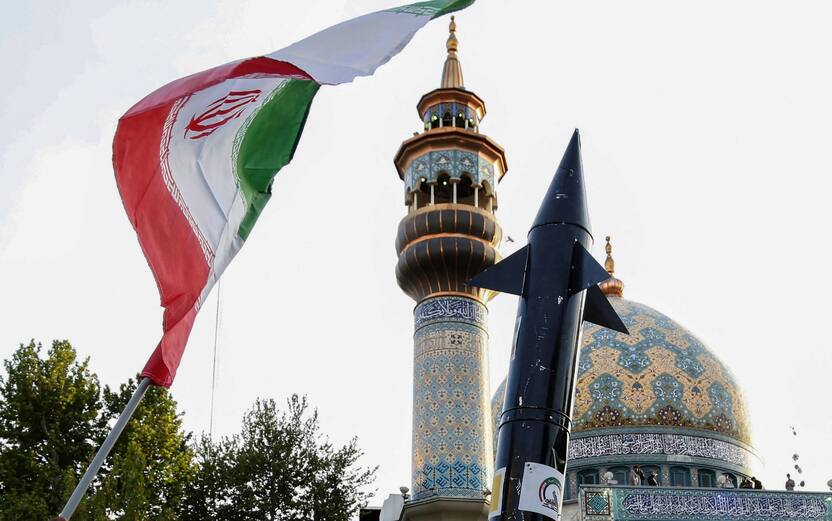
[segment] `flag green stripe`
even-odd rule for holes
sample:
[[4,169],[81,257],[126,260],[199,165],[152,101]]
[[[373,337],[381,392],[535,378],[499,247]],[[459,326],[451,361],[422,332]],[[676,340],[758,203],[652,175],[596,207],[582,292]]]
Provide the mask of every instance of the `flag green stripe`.
[[320,85],[312,80],[290,79],[281,86],[276,94],[259,109],[256,115],[244,132],[237,156],[236,170],[240,186],[247,206],[245,214],[238,230],[239,237],[245,240],[271,196],[273,180],[280,169],[291,161],[303,129],[313,99]]
[[463,9],[473,4],[475,0],[429,0],[390,9],[387,11],[412,14],[419,16],[426,16],[430,15],[432,19]]
[[433,16],[432,19],[457,11],[461,10],[473,4],[475,0],[433,0],[432,2],[428,2],[436,5],[439,9]]

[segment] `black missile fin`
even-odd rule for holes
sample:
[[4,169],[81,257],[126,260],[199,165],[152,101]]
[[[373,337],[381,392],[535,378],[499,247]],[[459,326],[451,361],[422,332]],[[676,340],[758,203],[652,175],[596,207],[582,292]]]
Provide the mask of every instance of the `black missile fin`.
[[505,293],[510,293],[516,295],[522,295],[524,284],[529,245],[526,245],[498,263],[486,269],[468,281],[467,285],[485,289],[489,289]]
[[569,293],[570,296],[578,293],[610,278],[610,275],[579,242],[575,242],[573,252],[572,267],[570,276]]
[[596,285],[587,289],[584,311],[584,320],[609,329],[629,335],[629,332],[619,316],[599,287]]

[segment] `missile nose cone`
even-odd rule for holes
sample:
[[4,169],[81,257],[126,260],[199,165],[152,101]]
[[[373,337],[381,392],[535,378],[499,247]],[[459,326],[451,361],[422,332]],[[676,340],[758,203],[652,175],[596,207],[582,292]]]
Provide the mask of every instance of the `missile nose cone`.
[[582,167],[580,136],[577,128],[574,132],[541,205],[532,227],[555,223],[568,223],[581,226],[591,234],[591,230],[587,206]]

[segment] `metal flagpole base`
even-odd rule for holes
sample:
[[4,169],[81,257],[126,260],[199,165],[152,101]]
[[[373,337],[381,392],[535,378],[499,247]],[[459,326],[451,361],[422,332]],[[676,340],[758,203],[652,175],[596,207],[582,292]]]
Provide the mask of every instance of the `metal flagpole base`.
[[67,521],[71,518],[90,485],[118,439],[146,393],[151,383],[149,378],[143,378],[139,383],[131,398],[85,472],[59,516],[55,521]]

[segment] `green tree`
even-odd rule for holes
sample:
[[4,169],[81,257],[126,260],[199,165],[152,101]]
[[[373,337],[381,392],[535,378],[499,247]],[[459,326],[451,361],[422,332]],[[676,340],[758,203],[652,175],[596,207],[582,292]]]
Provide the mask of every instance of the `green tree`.
[[234,450],[235,442],[233,438],[228,438],[213,442],[209,436],[203,434],[194,445],[193,449],[198,470],[191,481],[185,501],[185,506],[182,519],[198,521],[221,519],[229,505],[228,495],[230,487],[231,461]]
[[358,467],[357,460],[363,455],[354,439],[344,446],[336,448],[321,434],[317,411],[309,411],[308,401],[295,395],[288,402],[288,411],[280,412],[273,400],[258,400],[244,417],[241,433],[216,443],[203,439],[197,450],[200,469],[190,498],[188,520],[259,521],[346,521],[352,518],[359,507],[372,496],[364,490],[373,482],[376,469]]
[[[177,521],[183,509],[186,492],[196,472],[189,434],[182,430],[182,415],[177,412],[177,406],[168,389],[151,386],[110,454],[107,468],[100,475],[101,484],[96,494],[83,505],[84,515],[78,516],[78,521],[106,521],[117,519],[128,521]],[[108,416],[115,419],[123,410],[136,388],[136,381],[132,380],[122,385],[116,393],[105,387],[103,394]]]
[[88,360],[78,362],[76,352],[68,341],[55,341],[43,359],[41,346],[33,341],[26,345],[22,344],[4,364],[5,375],[0,375],[0,519],[46,519],[60,511],[66,498],[104,436],[107,418],[102,413],[98,378],[88,369]]

